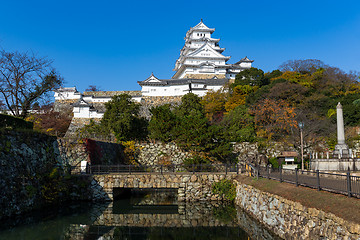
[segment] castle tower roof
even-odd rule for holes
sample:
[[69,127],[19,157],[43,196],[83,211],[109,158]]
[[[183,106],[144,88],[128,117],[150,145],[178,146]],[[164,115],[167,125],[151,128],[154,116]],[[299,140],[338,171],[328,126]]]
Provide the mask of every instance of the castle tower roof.
[[[223,69],[230,57],[222,55],[222,52],[226,49],[220,47],[218,43],[219,43],[220,39],[212,38],[211,35],[215,30],[214,28],[210,28],[203,23],[202,19],[196,26],[191,28],[187,31],[185,39],[185,43],[183,47],[180,51],[180,56],[176,61],[175,66],[173,70],[176,71],[172,78],[182,78],[186,76],[187,72],[197,72],[199,74],[203,74],[199,72],[209,72],[210,76],[212,71],[215,74],[224,74],[226,70],[216,70],[219,69]],[[209,67],[205,68],[203,62],[208,66],[212,65],[213,67]]]

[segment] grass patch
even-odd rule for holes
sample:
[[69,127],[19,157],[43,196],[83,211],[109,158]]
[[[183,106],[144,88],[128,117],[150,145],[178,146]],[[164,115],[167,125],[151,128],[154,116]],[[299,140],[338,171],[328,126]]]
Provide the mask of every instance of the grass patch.
[[259,178],[258,180],[255,178],[251,178],[244,176],[240,176],[236,179],[240,182],[253,186],[258,189],[264,191],[286,198],[286,199],[301,203],[304,206],[314,208],[335,214],[337,216],[349,221],[360,224],[360,199],[356,198],[350,198],[344,195],[332,193],[324,191],[318,191],[314,189],[298,186],[300,187],[287,183],[281,183],[277,181],[264,178]]

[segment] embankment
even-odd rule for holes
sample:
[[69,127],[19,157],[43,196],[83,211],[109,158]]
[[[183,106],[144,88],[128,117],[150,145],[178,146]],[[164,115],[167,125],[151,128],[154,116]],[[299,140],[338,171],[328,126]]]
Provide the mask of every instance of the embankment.
[[284,239],[360,239],[360,225],[343,219],[332,214],[310,207],[306,207],[301,204],[267,192],[258,189],[250,185],[235,181],[237,186],[237,195],[234,203],[239,206],[263,224],[269,229],[279,236]]

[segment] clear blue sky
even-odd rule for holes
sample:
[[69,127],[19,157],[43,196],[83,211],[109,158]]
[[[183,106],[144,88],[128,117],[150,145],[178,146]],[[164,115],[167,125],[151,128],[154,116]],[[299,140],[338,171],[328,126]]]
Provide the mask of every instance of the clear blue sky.
[[175,61],[178,57],[183,44],[186,31],[197,24],[202,17],[207,26],[217,28],[212,37],[221,38],[220,46],[226,48],[224,55],[233,56],[229,63],[233,63],[246,56],[255,61],[253,66],[268,71],[275,69],[286,60],[314,58],[347,71],[353,70],[360,71],[360,1],[305,0],[299,1],[201,1],[118,1],[114,0],[80,1],[73,0],[49,1],[29,1],[5,0],[1,2],[0,27],[0,47],[9,51],[31,51],[54,60],[53,66],[59,71],[66,81],[66,86],[76,86],[81,92],[89,85],[99,86],[104,90],[141,90],[137,81],[146,79],[152,72],[159,78],[171,78]]

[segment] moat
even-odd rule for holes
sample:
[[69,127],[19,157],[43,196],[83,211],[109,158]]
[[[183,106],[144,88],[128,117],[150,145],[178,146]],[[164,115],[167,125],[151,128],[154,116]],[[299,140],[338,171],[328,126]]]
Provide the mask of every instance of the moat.
[[250,239],[276,239],[273,235],[236,206],[219,202],[208,202],[182,203],[178,202],[173,190],[149,191],[139,191],[133,192],[127,192],[113,202],[101,203],[91,203],[69,204],[62,207],[46,209],[13,219],[2,224],[0,231],[0,239]]

